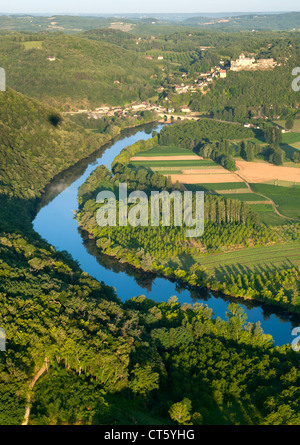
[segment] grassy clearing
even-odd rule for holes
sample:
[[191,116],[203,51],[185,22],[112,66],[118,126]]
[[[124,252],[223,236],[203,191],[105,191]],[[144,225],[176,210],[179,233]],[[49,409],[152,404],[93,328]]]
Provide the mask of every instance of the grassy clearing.
[[253,211],[258,212],[269,212],[274,213],[274,209],[272,205],[273,204],[264,204],[248,202],[249,206],[251,207]]
[[167,161],[169,160],[147,161],[131,161],[129,165],[129,167],[131,166],[135,166],[140,167],[138,166],[153,167],[177,167],[179,171],[182,167],[182,169],[186,167],[205,168],[214,166],[214,167],[218,166],[214,161],[210,160],[203,160],[199,158],[199,160],[195,159],[196,160],[173,160]]
[[300,142],[300,133],[288,132],[290,133],[283,133],[282,136],[282,143],[285,144],[293,144],[299,142]]
[[[295,119],[294,121],[294,125],[292,129],[294,131],[300,131],[300,119]],[[274,122],[275,124],[281,126],[279,127],[285,128],[285,121],[283,120],[279,120]]]
[[166,170],[159,168],[151,168],[151,170],[155,172],[156,171],[163,175],[170,175],[177,174],[181,174],[181,170],[173,169],[174,170],[170,169],[166,169]]
[[291,242],[289,243],[284,243],[271,246],[266,246],[244,249],[239,251],[219,253],[205,256],[199,259],[199,262],[205,266],[208,271],[215,275],[217,279],[223,279],[224,276],[247,273],[251,272],[256,273],[275,271],[281,268],[288,268],[300,266],[300,257],[299,252],[300,246],[300,242]]

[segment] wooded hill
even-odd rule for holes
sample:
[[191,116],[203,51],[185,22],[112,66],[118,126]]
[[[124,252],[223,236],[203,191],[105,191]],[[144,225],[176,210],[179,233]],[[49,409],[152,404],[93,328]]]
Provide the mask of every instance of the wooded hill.
[[295,12],[291,12],[276,14],[251,14],[235,16],[230,16],[230,14],[226,17],[209,18],[204,16],[194,17],[189,18],[181,22],[181,24],[191,26],[196,26],[208,28],[227,30],[296,30],[300,28],[300,13],[296,11]]
[[0,351],[0,424],[20,424],[24,421],[25,407],[30,408],[29,424],[172,424],[299,424],[299,358],[289,344],[275,349],[269,336],[263,334],[259,324],[248,323],[242,309],[234,304],[229,305],[225,320],[212,320],[212,311],[204,305],[180,305],[173,297],[168,302],[158,303],[139,296],[123,304],[112,289],[88,276],[66,252],[58,252],[41,239],[32,229],[29,204],[39,196],[47,182],[60,171],[85,156],[111,138],[112,128],[99,135],[89,136],[83,129],[65,119],[61,120],[59,113],[12,90],[0,94],[1,180],[1,197],[5,199],[0,204],[0,326],[6,331],[6,351]]

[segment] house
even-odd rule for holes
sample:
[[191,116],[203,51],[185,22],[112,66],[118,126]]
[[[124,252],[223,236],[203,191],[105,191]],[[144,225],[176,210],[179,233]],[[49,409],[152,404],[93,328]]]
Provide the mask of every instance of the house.
[[146,108],[146,105],[144,104],[137,104],[132,106],[132,110],[142,110]]
[[163,60],[163,56],[158,56],[157,59],[159,60]]
[[47,56],[47,60],[51,61],[55,61],[56,59],[57,58],[53,56],[49,56],[48,58]]
[[181,110],[182,112],[187,113],[191,112],[191,110],[186,106],[184,107],[182,107]]
[[220,70],[220,78],[226,78],[226,70]]

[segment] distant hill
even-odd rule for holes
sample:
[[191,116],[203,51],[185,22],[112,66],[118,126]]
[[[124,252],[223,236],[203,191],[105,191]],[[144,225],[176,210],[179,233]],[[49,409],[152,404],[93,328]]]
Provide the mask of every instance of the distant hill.
[[291,13],[271,14],[253,14],[236,16],[220,17],[210,17],[202,16],[189,18],[181,22],[182,25],[191,26],[200,26],[206,28],[226,29],[255,30],[300,30],[300,12],[289,12]]
[[152,76],[157,72],[156,64],[133,51],[128,50],[106,42],[101,42],[81,37],[61,34],[27,34],[21,33],[5,35],[0,37],[0,66],[6,69],[8,86],[24,94],[66,111],[76,108],[95,108],[104,104],[115,105],[122,105],[140,99],[146,99],[155,93],[153,86],[155,81]]

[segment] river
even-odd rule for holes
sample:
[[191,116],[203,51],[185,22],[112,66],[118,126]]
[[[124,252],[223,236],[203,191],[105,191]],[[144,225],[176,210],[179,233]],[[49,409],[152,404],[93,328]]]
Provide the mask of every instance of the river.
[[[201,302],[213,309],[214,317],[219,316],[224,319],[229,301],[237,301],[206,292],[197,292],[178,288],[176,284],[167,279],[156,277],[151,274],[140,273],[132,268],[121,264],[98,253],[95,248],[93,242],[82,233],[74,216],[74,211],[78,210],[77,197],[78,189],[96,167],[103,164],[110,168],[112,161],[121,150],[139,140],[150,138],[154,128],[158,133],[164,125],[150,125],[125,131],[120,138],[77,164],[56,177],[46,189],[33,222],[34,228],[40,235],[58,250],[68,251],[76,261],[77,260],[83,270],[98,280],[115,288],[119,298],[123,301],[142,294],[156,301],[167,301],[171,296],[176,295],[180,303],[188,303]],[[291,343],[294,338],[291,334],[292,329],[300,324],[299,318],[290,316],[279,309],[255,303],[247,303],[240,300],[238,302],[246,312],[250,322],[260,321],[261,326],[266,334],[271,334],[276,345]]]

